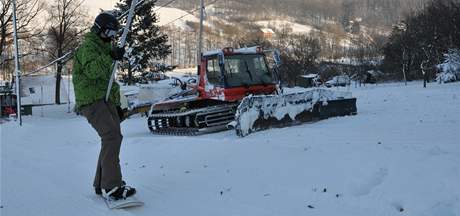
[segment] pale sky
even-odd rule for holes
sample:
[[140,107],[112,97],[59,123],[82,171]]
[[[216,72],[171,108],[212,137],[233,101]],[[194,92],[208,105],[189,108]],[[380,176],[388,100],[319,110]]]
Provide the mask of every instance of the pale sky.
[[[113,9],[114,5],[120,0],[83,0],[85,1],[85,5],[83,5],[89,9],[89,15],[94,18],[97,14],[99,14],[101,8],[107,10]],[[52,2],[52,0],[44,0],[47,2]]]
[[101,8],[107,10],[113,9],[114,5],[120,0],[85,0],[85,6],[89,9],[89,13],[90,17],[94,17],[98,14],[99,14]]

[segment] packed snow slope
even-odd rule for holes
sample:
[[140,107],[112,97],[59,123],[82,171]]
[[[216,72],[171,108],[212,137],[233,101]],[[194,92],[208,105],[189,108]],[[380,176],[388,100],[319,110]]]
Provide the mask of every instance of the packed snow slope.
[[442,85],[430,84],[426,90],[417,82],[406,87],[399,83],[350,89],[358,99],[359,114],[355,116],[336,118],[289,128],[274,129],[253,134],[245,138],[239,138],[231,131],[196,137],[155,136],[148,133],[145,119],[141,117],[132,118],[122,124],[124,137],[121,155],[121,162],[125,180],[138,189],[138,197],[146,203],[144,207],[125,210],[109,210],[101,199],[94,194],[92,187],[92,179],[99,149],[99,138],[83,117],[66,113],[66,106],[50,106],[44,108],[44,117],[40,117],[40,108],[35,109],[35,116],[24,118],[24,126],[20,129],[14,121],[1,124],[1,183],[0,216],[20,216],[29,215],[40,216],[63,215],[71,216],[132,215],[178,216],[189,215],[252,215],[275,216],[316,215],[320,216],[343,215],[356,216],[387,215],[448,216],[460,215],[460,140],[460,83]]

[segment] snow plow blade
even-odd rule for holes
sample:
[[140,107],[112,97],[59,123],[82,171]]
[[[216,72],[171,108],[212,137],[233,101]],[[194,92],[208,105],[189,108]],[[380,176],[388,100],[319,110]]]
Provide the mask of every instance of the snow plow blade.
[[235,121],[230,127],[234,128],[238,136],[243,137],[255,132],[272,128],[278,128],[302,124],[300,123],[315,121],[332,117],[340,116],[353,115],[357,115],[356,98],[352,97],[351,93],[334,91],[323,89],[316,89],[310,91],[280,95],[249,96],[243,99],[236,112]]

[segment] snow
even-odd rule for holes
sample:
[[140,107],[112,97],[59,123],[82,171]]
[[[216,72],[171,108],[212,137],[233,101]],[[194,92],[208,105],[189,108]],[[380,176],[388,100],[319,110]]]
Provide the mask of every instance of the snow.
[[305,75],[301,75],[301,77],[305,78],[310,79],[318,78],[320,76],[317,74],[309,74]]
[[[176,8],[166,7],[158,8],[160,7],[155,7],[155,12],[157,13],[158,21],[160,21],[156,24],[160,26],[165,26],[172,25],[186,31],[193,31],[190,26],[189,27],[186,22],[199,23],[200,20],[195,15],[188,12],[187,11]],[[210,24],[206,21],[205,20],[204,25],[209,26]]]
[[[157,23],[159,26],[174,25],[174,26],[182,29],[183,30],[192,30],[187,26],[187,22],[192,22],[196,23],[200,20],[192,14],[191,14],[186,11],[180,9],[167,7],[160,8],[156,7],[155,10],[157,14],[159,22]],[[181,17],[183,17],[182,19],[176,20],[177,19]]]
[[1,182],[0,215],[8,216],[91,215],[95,216],[110,215],[305,215],[329,216],[334,215],[366,216],[371,215],[394,215],[449,216],[460,215],[460,149],[458,141],[460,118],[458,111],[460,104],[460,83],[438,84],[432,83],[424,90],[421,82],[415,82],[406,87],[400,83],[396,83],[352,89],[353,95],[358,98],[358,115],[331,119],[293,127],[259,132],[240,139],[231,131],[195,137],[156,136],[148,133],[145,118],[137,117],[127,120],[122,125],[124,140],[121,153],[121,162],[125,181],[137,188],[139,198],[147,203],[143,207],[126,210],[108,210],[103,201],[95,195],[91,186],[97,157],[100,145],[98,136],[85,119],[67,111],[67,106],[45,106],[44,117],[26,115],[23,127],[18,127],[15,121],[0,123],[1,150]]
[[247,54],[253,54],[257,53],[257,49],[260,48],[256,46],[254,47],[246,47],[238,49],[236,49],[235,48],[234,53]]
[[279,30],[283,28],[283,26],[288,26],[292,28],[292,32],[296,34],[308,34],[312,32],[312,31],[316,31],[318,30],[314,27],[309,25],[305,25],[285,20],[267,20],[263,21],[257,21],[256,23],[257,25],[269,28],[270,27],[274,27]]
[[[254,54],[258,53],[257,50],[259,47],[257,46],[253,46],[255,47],[247,47],[236,49],[231,49],[234,54]],[[216,49],[218,50],[213,50],[204,52],[203,55],[204,56],[210,56],[222,54],[222,56],[224,51],[222,50]]]
[[198,77],[196,76],[197,72],[197,68],[195,67],[191,67],[193,68],[183,68],[179,69],[177,68],[170,72],[165,73],[169,76],[176,77],[187,77],[185,76],[192,77]]
[[207,51],[203,52],[203,56],[211,56],[221,54],[223,54],[223,51],[218,49],[216,50]]
[[262,28],[260,29],[262,33],[269,34],[274,34],[275,33],[272,29],[268,28]]
[[[282,120],[287,115],[294,121],[297,115],[305,111],[311,111],[314,105],[319,102],[326,103],[332,100],[336,100],[340,98],[345,99],[353,98],[351,92],[332,91],[330,90],[320,88],[307,90],[307,88],[301,91],[297,88],[294,90],[286,90],[289,91],[300,91],[289,94],[281,95],[250,96],[243,99],[236,114],[237,123],[236,127],[240,129],[243,136],[249,135],[250,129],[254,128],[254,124],[259,118],[261,111],[264,115],[264,119],[268,119],[272,117],[276,118],[278,120]],[[299,101],[304,101],[304,103],[299,103]]]
[[440,69],[441,73],[437,74],[437,81],[441,83],[453,82],[459,80],[460,80],[460,50],[458,49],[451,49],[446,55],[445,53],[445,58],[443,63],[438,65],[438,69]]
[[455,74],[450,72],[441,72],[436,75],[436,81],[439,83],[444,83],[453,82],[457,81],[457,78]]

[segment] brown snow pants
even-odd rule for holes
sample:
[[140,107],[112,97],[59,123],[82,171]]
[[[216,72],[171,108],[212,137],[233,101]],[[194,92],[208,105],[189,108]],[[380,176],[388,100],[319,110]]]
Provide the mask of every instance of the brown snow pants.
[[82,108],[81,113],[86,117],[88,121],[97,132],[101,139],[101,149],[97,164],[96,173],[93,186],[97,188],[110,189],[122,185],[122,177],[119,156],[123,135],[121,134],[120,121],[116,107],[112,103],[101,100]]

